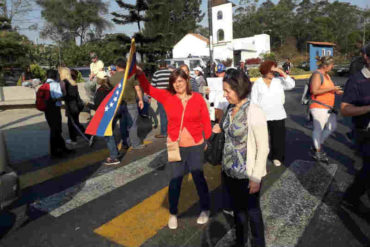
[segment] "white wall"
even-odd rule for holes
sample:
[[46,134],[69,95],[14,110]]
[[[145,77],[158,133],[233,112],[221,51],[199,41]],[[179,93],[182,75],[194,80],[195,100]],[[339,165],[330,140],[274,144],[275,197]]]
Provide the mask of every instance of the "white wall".
[[227,60],[228,58],[233,59],[233,49],[232,44],[226,44],[228,45],[216,46],[213,49],[213,57],[214,59]]
[[191,34],[187,34],[174,46],[173,51],[173,58],[182,58],[186,57],[190,54],[193,56],[209,56],[209,49],[206,41],[201,40],[193,35]]
[[258,54],[259,55],[264,53],[268,53],[271,51],[270,48],[270,36],[267,34],[262,34],[258,35],[255,35],[254,37],[256,50]]
[[[212,30],[214,43],[218,43],[218,37],[217,32],[219,29],[223,29],[224,33],[224,40],[221,42],[231,42],[233,39],[233,15],[232,6],[231,2],[226,4],[220,5],[212,8]],[[217,15],[218,11],[222,11],[224,17],[220,20],[217,19]]]

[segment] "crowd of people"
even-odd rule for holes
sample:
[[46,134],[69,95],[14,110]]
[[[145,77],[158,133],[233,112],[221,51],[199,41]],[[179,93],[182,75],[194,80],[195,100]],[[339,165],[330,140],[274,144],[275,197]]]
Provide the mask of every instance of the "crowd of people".
[[[201,211],[196,223],[203,224],[208,222],[210,214],[210,196],[203,170],[204,162],[204,151],[208,148],[207,141],[212,134],[223,133],[225,137],[222,160],[222,171],[221,178],[226,210],[234,217],[236,230],[236,246],[244,246],[248,239],[247,229],[250,224],[252,239],[252,246],[265,246],[264,225],[260,204],[260,191],[266,171],[267,160],[270,159],[275,166],[281,166],[285,160],[285,144],[286,136],[285,121],[287,114],[284,107],[285,101],[285,91],[295,88],[295,80],[287,73],[291,65],[288,59],[284,68],[279,68],[276,62],[267,60],[259,65],[261,76],[251,83],[244,63],[237,68],[227,68],[221,63],[214,68],[216,76],[222,78],[224,101],[209,102],[210,89],[200,67],[195,67],[195,77],[190,76],[189,66],[183,64],[178,69],[168,65],[162,60],[159,64],[159,68],[153,75],[150,82],[142,69],[138,66],[136,74],[127,81],[122,101],[113,122],[113,129],[119,119],[122,148],[141,149],[145,147],[138,136],[137,125],[140,110],[144,108],[145,100],[153,99],[157,101],[160,129],[155,138],[166,138],[168,149],[178,147],[181,159],[168,162],[172,172],[169,184],[169,216],[168,227],[175,230],[178,226],[177,217],[179,199],[183,177],[187,171],[191,172],[199,198]],[[309,81],[310,98],[309,109],[313,119],[312,144],[310,151],[314,160],[321,162],[328,162],[328,157],[323,148],[324,143],[336,128],[336,110],[334,105],[336,95],[343,95],[340,111],[343,116],[351,116],[357,144],[363,158],[363,166],[344,198],[345,203],[358,207],[362,206],[360,198],[366,191],[370,194],[370,44],[362,48],[364,65],[349,78],[344,90],[333,82],[329,74],[334,64],[333,58],[328,55],[317,59],[318,68],[312,75]],[[84,128],[79,121],[79,114],[85,106],[80,98],[76,84],[77,72],[63,67],[56,71],[50,70],[47,74],[51,95],[45,116],[50,127],[50,149],[53,156],[62,156],[73,151],[67,148],[61,132],[61,100],[65,101],[70,139],[67,144],[74,144],[79,134],[92,146],[93,137],[84,134]],[[126,66],[126,60],[120,57],[110,68],[109,74],[104,73],[104,66],[95,53],[91,53],[91,71],[90,80],[84,85],[90,100],[96,108],[104,98],[123,78]],[[105,140],[110,153],[104,163],[108,165],[120,164],[120,156],[114,136],[108,136]],[[210,104],[215,107],[214,116],[210,116]]]

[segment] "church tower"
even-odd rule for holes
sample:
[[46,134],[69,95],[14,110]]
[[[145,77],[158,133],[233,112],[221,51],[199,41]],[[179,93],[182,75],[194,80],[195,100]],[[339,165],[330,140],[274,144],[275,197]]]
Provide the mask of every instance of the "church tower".
[[234,4],[229,1],[225,0],[212,0],[212,31],[213,41],[212,43],[216,46],[220,44],[231,43],[233,39],[233,12],[232,8]]

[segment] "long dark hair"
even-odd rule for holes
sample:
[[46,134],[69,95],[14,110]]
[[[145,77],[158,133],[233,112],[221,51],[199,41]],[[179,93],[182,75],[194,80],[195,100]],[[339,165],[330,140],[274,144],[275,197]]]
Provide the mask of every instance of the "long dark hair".
[[172,94],[176,94],[176,92],[173,85],[177,79],[178,77],[182,77],[186,82],[186,93],[189,95],[191,95],[192,92],[190,88],[190,82],[189,84],[190,77],[181,69],[177,69],[171,72],[173,73],[170,74],[168,91]]

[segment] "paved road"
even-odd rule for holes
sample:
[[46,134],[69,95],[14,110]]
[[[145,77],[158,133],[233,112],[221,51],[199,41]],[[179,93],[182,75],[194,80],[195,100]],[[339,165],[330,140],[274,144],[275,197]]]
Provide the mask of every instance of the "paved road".
[[[21,174],[22,198],[11,207],[9,212],[0,215],[0,246],[46,246],[211,246],[230,246],[233,237],[232,219],[222,213],[221,206],[220,179],[220,168],[205,164],[205,172],[211,193],[212,207],[211,221],[203,226],[196,225],[196,218],[199,212],[196,193],[191,176],[184,178],[180,209],[179,228],[175,231],[169,230],[166,226],[168,214],[167,189],[170,170],[166,164],[165,141],[153,138],[155,130],[146,135],[147,147],[139,152],[128,151],[118,167],[106,167],[100,164],[107,154],[102,140],[91,150],[81,142],[76,148],[79,154],[60,160],[51,160],[45,156],[47,152],[47,128],[43,122],[43,116],[35,112],[17,112],[0,112],[0,128],[4,130],[10,147],[13,166]],[[266,225],[266,237],[268,246],[365,246],[370,243],[370,229],[369,222],[359,215],[339,206],[342,195],[352,180],[356,170],[360,168],[360,159],[354,153],[344,135],[348,129],[339,115],[338,128],[326,145],[327,152],[330,157],[330,165],[319,164],[312,161],[308,154],[308,150],[311,144],[311,130],[304,127],[304,107],[298,103],[305,81],[299,80],[295,89],[286,93],[286,108],[289,116],[286,123],[287,129],[287,144],[286,161],[283,167],[275,167],[269,162],[267,175],[263,184],[262,206]],[[334,78],[337,83],[343,85],[346,78]],[[20,149],[30,152],[22,156]]]

